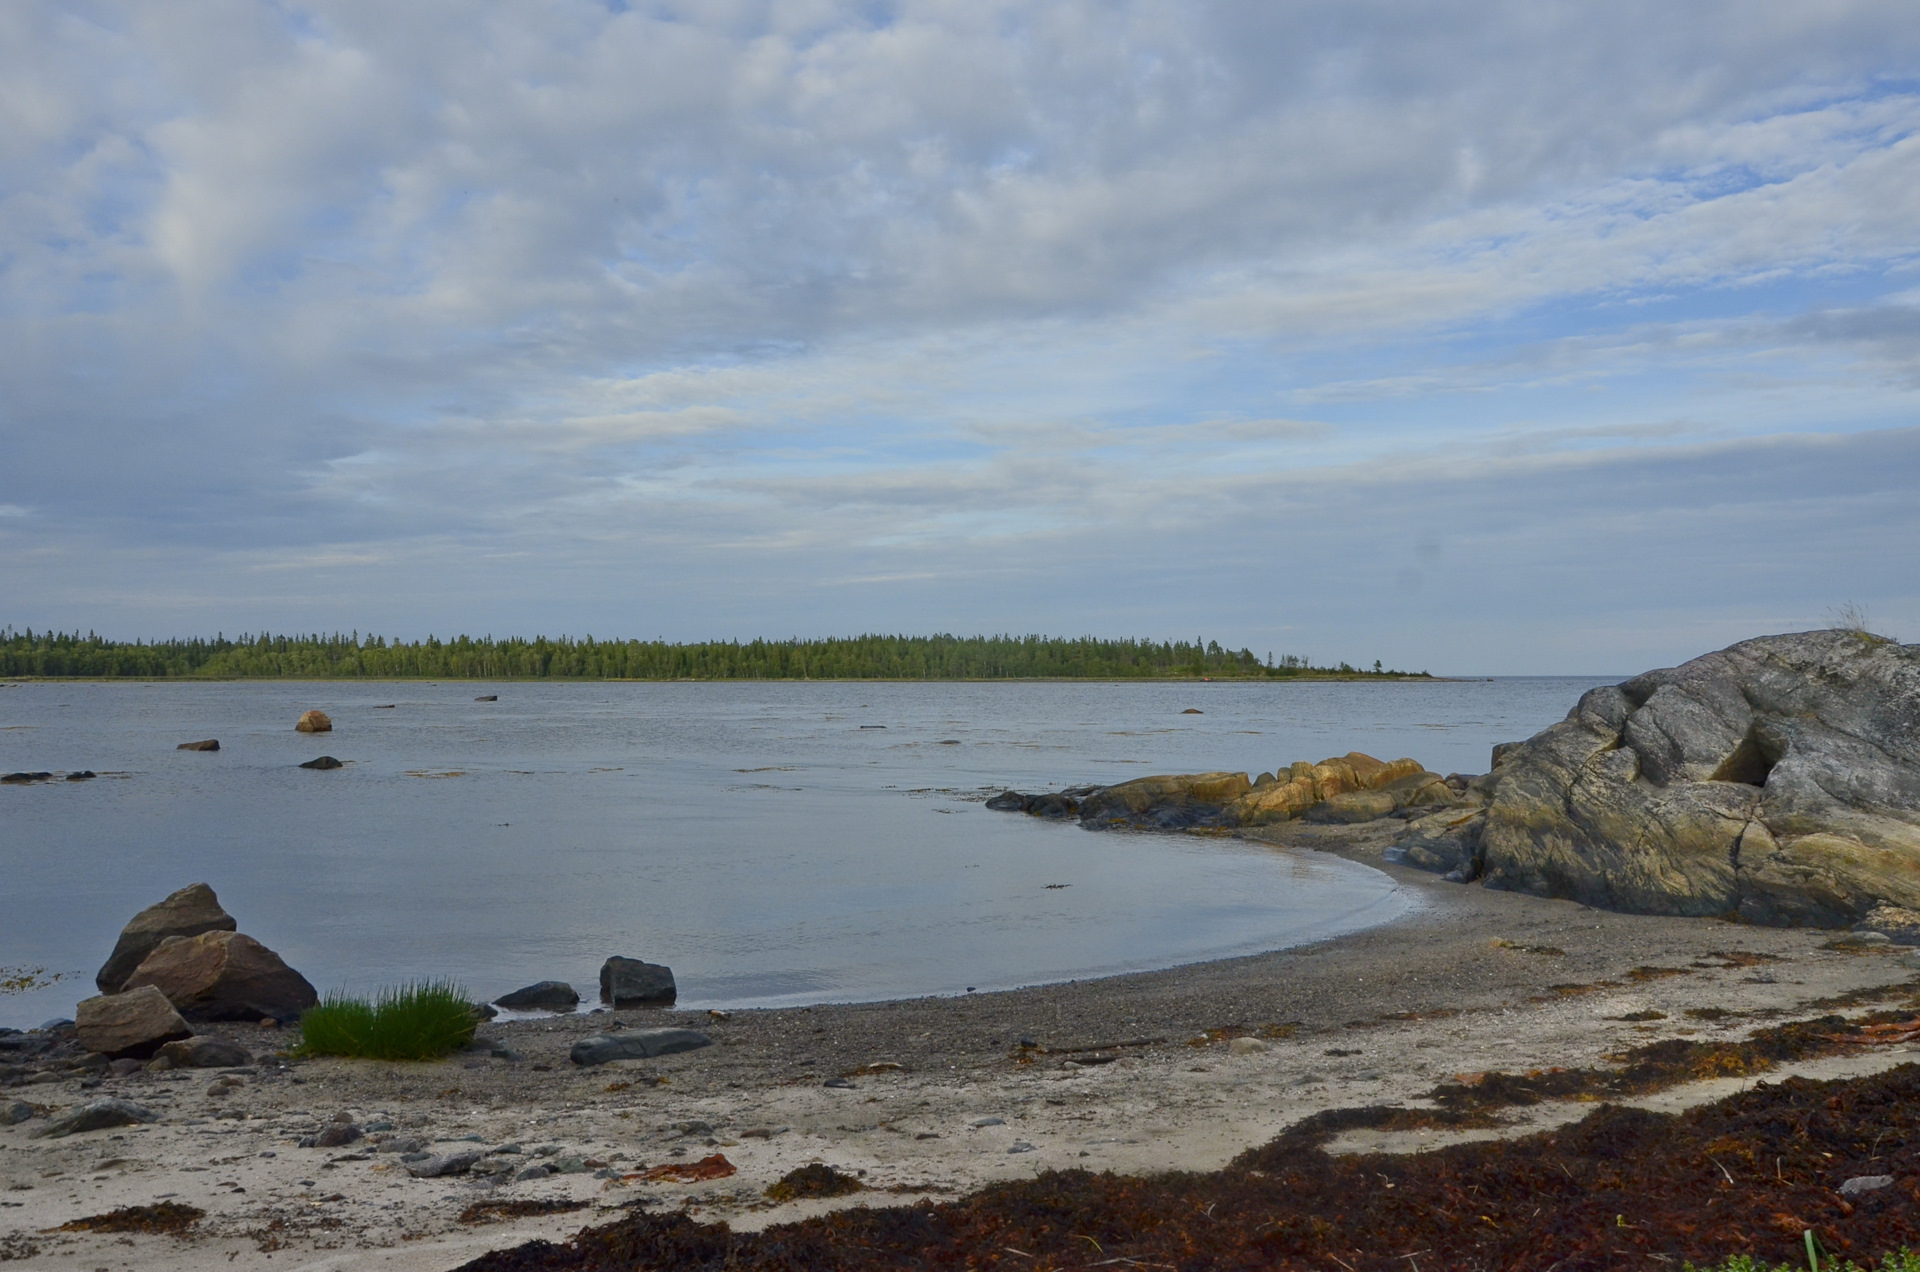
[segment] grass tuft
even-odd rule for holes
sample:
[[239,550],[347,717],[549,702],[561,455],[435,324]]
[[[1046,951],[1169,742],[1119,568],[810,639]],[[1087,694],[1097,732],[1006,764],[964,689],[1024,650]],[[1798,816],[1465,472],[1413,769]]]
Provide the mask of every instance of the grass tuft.
[[470,1044],[478,1021],[474,1005],[462,989],[448,981],[429,981],[382,991],[374,1001],[334,993],[303,1015],[301,1022],[302,1041],[297,1049],[300,1054],[344,1056],[388,1060],[434,1060]]

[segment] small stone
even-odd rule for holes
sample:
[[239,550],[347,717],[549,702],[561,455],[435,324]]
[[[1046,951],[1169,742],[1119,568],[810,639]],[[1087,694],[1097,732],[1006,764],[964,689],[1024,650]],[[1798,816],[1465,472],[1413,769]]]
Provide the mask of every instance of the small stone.
[[113,1077],[123,1078],[142,1070],[145,1066],[145,1062],[132,1056],[113,1060],[109,1067],[109,1072]]
[[155,1060],[166,1059],[172,1068],[233,1068],[252,1064],[252,1055],[241,1046],[221,1038],[205,1035],[168,1043],[161,1048]]
[[1010,1154],[1016,1154],[1037,1151],[1036,1146],[1024,1141],[1017,1141],[1005,1151]]
[[158,1121],[160,1114],[125,1100],[109,1098],[88,1103],[51,1122],[34,1133],[34,1138],[62,1138],[73,1134]]
[[515,1182],[527,1182],[544,1178],[556,1173],[551,1165],[542,1162],[527,1166],[515,1174],[514,1178]]
[[1270,1044],[1260,1039],[1252,1037],[1234,1037],[1228,1043],[1229,1054],[1238,1056],[1264,1053],[1270,1051]]
[[972,1120],[967,1124],[972,1128],[977,1129],[992,1126],[1005,1125],[1005,1120],[998,1117],[986,1116]]
[[314,1146],[322,1149],[342,1147],[364,1138],[364,1133],[358,1126],[351,1123],[334,1122],[326,1127],[314,1137]]
[[330,732],[333,726],[330,717],[318,710],[310,710],[302,713],[295,726],[297,732],[310,733]]
[[826,1081],[823,1085],[827,1088],[838,1089],[855,1089],[855,1083],[843,1077],[835,1077]]
[[493,702],[498,700],[498,694],[477,695],[474,699],[475,702]]
[[405,1162],[409,1174],[417,1178],[434,1178],[467,1173],[473,1165],[487,1155],[485,1149],[472,1149],[438,1156],[430,1155],[422,1160]]
[[1894,1179],[1891,1175],[1856,1176],[1847,1180],[1839,1186],[1838,1191],[1842,1196],[1851,1197],[1886,1188],[1893,1184]]

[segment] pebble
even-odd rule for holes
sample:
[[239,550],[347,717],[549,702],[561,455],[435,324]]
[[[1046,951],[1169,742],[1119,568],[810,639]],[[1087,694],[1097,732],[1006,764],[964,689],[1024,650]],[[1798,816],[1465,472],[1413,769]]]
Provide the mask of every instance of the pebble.
[[1838,1192],[1843,1196],[1851,1197],[1889,1187],[1895,1182],[1891,1175],[1878,1175],[1874,1176],[1862,1176],[1850,1178],[1839,1186]]
[[977,1129],[992,1126],[1005,1125],[1004,1119],[997,1117],[987,1116],[972,1120],[968,1125],[972,1128]]
[[1230,1055],[1248,1055],[1264,1053],[1271,1050],[1270,1045],[1261,1039],[1250,1037],[1235,1037],[1229,1041],[1228,1050]]
[[1036,1146],[1024,1141],[1017,1141],[1005,1151],[1010,1154],[1016,1154],[1037,1151]]

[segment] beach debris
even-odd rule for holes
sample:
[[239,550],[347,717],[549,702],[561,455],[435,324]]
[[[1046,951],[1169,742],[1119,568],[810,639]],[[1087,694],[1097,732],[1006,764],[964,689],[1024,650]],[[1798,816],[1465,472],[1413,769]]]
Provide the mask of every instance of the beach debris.
[[721,1009],[709,1009],[707,1012],[708,1017],[716,1021],[726,1021],[732,1019],[732,1013]]
[[119,1098],[106,1098],[82,1105],[34,1132],[32,1138],[61,1138],[80,1133],[155,1122],[160,1118],[159,1113]]
[[213,930],[236,931],[238,922],[221,907],[211,886],[195,882],[136,914],[123,929],[110,956],[94,978],[102,994],[120,993],[142,961],[169,937],[193,937]]
[[[481,1201],[469,1206],[458,1215],[458,1222],[471,1225],[500,1222],[509,1219],[568,1213],[588,1208],[591,1202],[564,1198],[538,1198],[530,1199]],[[551,1172],[541,1167],[542,1175],[528,1176],[535,1179]]]
[[122,1207],[103,1214],[75,1219],[60,1226],[59,1231],[71,1232],[171,1234],[182,1233],[204,1217],[205,1211],[193,1206],[171,1201],[149,1205]]
[[119,1059],[149,1060],[166,1043],[191,1037],[192,1030],[163,992],[151,986],[140,986],[115,995],[103,995],[83,1000],[76,1009],[76,1030],[79,1042],[88,1050]]
[[219,739],[205,739],[178,744],[176,749],[184,751],[205,752],[218,752],[221,748]]
[[815,1162],[793,1169],[765,1189],[765,1194],[769,1199],[777,1202],[834,1197],[848,1195],[865,1190],[865,1185],[854,1175],[840,1171],[827,1164]]
[[855,1089],[855,1083],[844,1077],[835,1077],[827,1080],[823,1083],[824,1087],[832,1089]]
[[1854,1176],[1841,1184],[1837,1190],[1842,1196],[1851,1197],[1890,1187],[1894,1182],[1893,1176],[1889,1175]]
[[153,985],[161,990],[185,1018],[191,1021],[252,1020],[267,1018],[290,1022],[319,1003],[318,996],[310,982],[259,941],[233,931],[216,930],[189,937],[169,937],[141,962],[126,986]]
[[513,991],[494,1000],[496,1006],[513,1010],[535,1010],[570,1011],[579,1003],[579,995],[569,983],[552,980],[545,980]]
[[570,1048],[569,1059],[576,1065],[586,1067],[622,1060],[648,1059],[703,1048],[713,1044],[710,1037],[697,1031],[679,1028],[659,1028],[624,1031],[618,1034],[596,1035],[579,1040]]
[[738,1170],[723,1154],[716,1153],[691,1163],[670,1163],[626,1175],[626,1179],[647,1182],[700,1182],[730,1177]]
[[677,996],[677,987],[670,967],[621,956],[613,956],[606,960],[600,972],[600,999],[614,1007],[671,1004]]

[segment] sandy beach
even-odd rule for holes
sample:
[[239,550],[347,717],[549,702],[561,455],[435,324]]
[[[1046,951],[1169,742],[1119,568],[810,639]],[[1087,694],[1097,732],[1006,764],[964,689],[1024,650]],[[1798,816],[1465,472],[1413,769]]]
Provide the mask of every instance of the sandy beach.
[[[1738,1038],[1759,1025],[1869,1007],[1915,977],[1914,956],[1896,947],[1830,948],[1836,933],[1620,914],[1450,883],[1379,861],[1390,827],[1294,827],[1272,837],[1287,851],[1328,851],[1386,869],[1415,903],[1405,919],[1327,943],[1143,974],[966,997],[732,1013],[633,1011],[490,1022],[470,1051],[431,1065],[281,1058],[288,1037],[257,1028],[227,1031],[262,1058],[242,1072],[195,1070],[41,1082],[5,1092],[54,1112],[114,1094],[160,1113],[154,1125],[36,1140],[42,1117],[0,1130],[0,1257],[30,1268],[450,1269],[485,1250],[564,1235],[635,1205],[679,1209],[744,1230],[800,1217],[829,1206],[909,1204],[1055,1168],[1140,1172],[1213,1169],[1316,1110],[1411,1103],[1456,1073],[1599,1065],[1620,1048],[1671,1037]],[[661,1059],[580,1069],[567,1061],[571,1043],[594,1032],[661,1025],[701,1028],[717,1045]],[[413,1178],[391,1148],[409,1139],[440,1153],[469,1146],[518,1146],[503,1156],[566,1170],[522,1183],[507,1175]],[[1465,1132],[1354,1132],[1334,1148],[1416,1150],[1463,1136],[1513,1134],[1581,1116],[1592,1106],[1569,1101],[1516,1110],[1500,1128]],[[58,1231],[83,1216],[166,1200],[207,1212],[185,1236]],[[844,1199],[772,1204],[766,1186],[811,1161],[856,1175],[868,1190]],[[1777,1070],[1838,1077],[1910,1060],[1904,1047]],[[642,1178],[651,1169],[721,1156],[734,1173],[692,1184]],[[578,1202],[575,1211],[476,1223],[486,1202]],[[1742,1083],[1725,1079],[1673,1088],[1644,1101],[1666,1109],[1717,1097]],[[331,1150],[298,1145],[339,1116],[366,1130],[366,1138]]]

